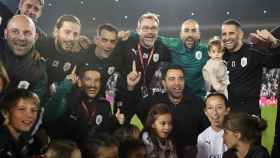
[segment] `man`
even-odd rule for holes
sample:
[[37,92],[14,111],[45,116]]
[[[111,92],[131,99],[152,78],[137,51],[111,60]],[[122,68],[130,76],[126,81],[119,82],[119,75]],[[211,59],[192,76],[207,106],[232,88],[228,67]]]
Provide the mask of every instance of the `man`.
[[[130,65],[125,67],[125,75],[129,74],[132,70],[130,66],[134,61],[136,65],[136,68],[141,74],[140,80],[135,88],[135,89],[138,94],[139,98],[144,98],[152,94],[154,86],[151,84],[155,74],[156,70],[158,69],[161,62],[168,62],[171,60],[169,50],[158,40],[159,24],[159,20],[157,15],[153,13],[146,13],[142,15],[138,20],[138,24],[136,30],[139,36],[137,38],[133,37],[129,37],[127,41],[120,42],[120,46],[118,51],[123,53],[124,64]],[[130,77],[136,78],[138,77],[132,74]],[[160,82],[160,80],[157,81]]]
[[45,118],[47,132],[52,139],[69,139],[76,142],[83,151],[86,141],[91,138],[98,133],[111,133],[119,124],[123,122],[123,115],[118,110],[114,117],[112,113],[109,104],[104,98],[100,97],[101,79],[102,78],[101,73],[94,65],[89,64],[84,66],[80,68],[79,72],[79,76],[80,80],[78,80],[78,76],[76,74],[76,68],[68,75],[64,81],[59,85],[55,94],[46,105]]
[[19,88],[23,88],[32,90],[38,94],[41,100],[44,95],[46,90],[47,84],[47,76],[45,66],[45,62],[42,60],[35,60],[32,58],[34,53],[38,53],[38,51],[34,49],[35,42],[37,38],[36,29],[34,22],[28,17],[24,15],[16,15],[10,19],[6,28],[4,32],[5,42],[3,47],[0,51],[0,58],[3,64],[7,71],[10,81],[9,86],[8,84],[8,89],[13,89],[17,87]]
[[[25,15],[29,17],[35,22],[37,31],[40,39],[42,38],[46,38],[47,35],[46,34],[37,24],[39,18],[42,14],[44,4],[44,0],[20,0],[17,13],[21,15]],[[2,25],[0,21],[0,36],[2,39],[3,35],[3,32],[9,20],[14,14],[12,11],[1,2],[0,3],[0,16],[2,19]]]
[[[260,85],[261,85],[262,69],[265,66],[270,67],[274,67],[279,66],[279,55],[276,56],[270,53],[265,52],[261,52],[253,47],[243,42],[244,33],[239,22],[235,20],[231,19],[226,21],[222,25],[221,30],[221,34],[225,49],[224,59],[227,63],[227,68],[229,72],[229,76],[230,84],[228,87],[229,103],[232,107],[232,111],[242,112],[246,112],[252,114],[260,115],[259,101]],[[266,40],[272,43],[273,48],[279,47],[279,41],[266,30],[256,32],[255,37]],[[270,51],[272,52],[276,50],[271,48]]]
[[[196,146],[196,142],[198,134],[203,131],[205,126],[204,121],[205,117],[203,113],[202,101],[197,97],[189,92],[185,86],[185,79],[184,81],[185,74],[183,68],[179,66],[175,65],[168,65],[163,73],[162,83],[166,93],[158,93],[152,96],[147,97],[138,103],[134,101],[136,96],[131,93],[128,93],[127,98],[127,102],[124,103],[124,109],[126,117],[127,118],[131,117],[135,112],[143,123],[145,122],[149,111],[151,109],[151,105],[154,105],[158,103],[164,103],[168,105],[172,112],[173,122],[173,131],[175,143],[178,153],[179,157],[195,157]],[[133,89],[137,83],[130,81],[132,79],[128,77],[127,81],[129,86]]]
[[81,65],[78,63],[83,63],[85,53],[84,51],[78,52],[73,52],[73,50],[78,41],[80,37],[81,25],[80,21],[77,17],[70,15],[63,15],[57,19],[54,29],[54,37],[51,37],[45,40],[39,41],[38,45],[36,45],[41,54],[47,61],[47,71],[49,79],[49,83],[52,87],[52,92],[55,92],[55,88],[57,84],[52,84],[57,82],[58,83],[62,81],[66,76],[66,75],[70,73],[76,65]]
[[117,44],[118,40],[118,31],[116,27],[111,24],[107,23],[105,24],[99,25],[97,29],[97,35],[95,40],[95,44],[92,44],[88,54],[89,56],[88,60],[97,67],[101,70],[103,76],[102,80],[101,95],[105,96],[105,92],[107,97],[112,97],[110,101],[114,102],[114,98],[116,94],[117,86],[118,83],[119,85],[121,74],[121,67],[120,67],[122,63],[120,53],[115,51],[115,48]]
[[200,43],[200,31],[198,22],[192,19],[188,19],[182,23],[181,28],[180,34],[180,38],[169,38],[160,36],[160,40],[171,50],[172,63],[182,66],[188,75],[185,76],[185,80],[188,86],[193,90],[196,95],[202,98],[204,97],[206,93],[205,89],[204,80],[202,74],[202,68],[206,63],[208,59],[207,47]]

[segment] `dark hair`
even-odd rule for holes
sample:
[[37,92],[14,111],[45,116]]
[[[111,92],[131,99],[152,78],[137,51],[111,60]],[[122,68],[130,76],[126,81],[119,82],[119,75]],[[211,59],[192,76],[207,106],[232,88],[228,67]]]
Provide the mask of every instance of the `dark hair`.
[[254,143],[260,141],[259,139],[261,138],[262,132],[263,131],[266,129],[267,125],[266,121],[261,118],[258,116],[254,115],[250,115],[246,113],[232,113],[224,117],[225,118],[223,124],[224,129],[226,129],[235,132],[240,132],[241,134],[241,140],[244,141],[251,143]]
[[185,72],[182,66],[178,65],[171,64],[167,64],[162,73],[162,80],[165,80],[167,73],[169,70],[178,70],[182,71],[182,72],[185,77]]
[[145,151],[145,146],[144,142],[140,141],[142,140],[136,139],[130,138],[132,139],[128,139],[121,143],[119,149],[119,157],[122,158],[129,158],[133,152],[134,152],[142,148],[144,148]]
[[242,30],[242,27],[239,21],[235,19],[229,19],[225,21],[222,23],[222,27],[224,25],[233,25],[237,27],[238,29]]
[[222,93],[216,92],[211,92],[205,97],[205,101],[204,108],[206,107],[206,103],[209,98],[212,97],[220,97],[224,102],[226,107],[230,107],[227,97]]
[[64,15],[60,16],[57,20],[55,26],[56,31],[57,30],[59,29],[63,26],[64,22],[71,22],[77,24],[81,26],[81,22],[80,22],[79,18],[73,15]]
[[16,106],[18,102],[22,99],[25,100],[29,100],[35,105],[39,107],[40,105],[40,101],[38,95],[28,90],[24,89],[15,89],[10,91],[9,91],[5,94],[1,103],[1,108],[4,112],[8,112],[11,109]]
[[104,75],[102,72],[101,68],[96,66],[95,64],[89,63],[83,63],[83,64],[79,66],[78,71],[78,76],[81,78],[83,78],[85,73],[88,71],[95,71],[99,73],[100,73],[101,79]]
[[131,124],[126,124],[128,125],[125,125],[121,127],[114,131],[113,136],[120,142],[122,142],[128,139],[133,138],[138,138],[140,133],[140,129],[136,126]]
[[95,32],[97,32],[97,36],[100,36],[102,30],[107,30],[107,31],[116,33],[116,36],[118,36],[118,31],[117,27],[109,23],[104,23],[106,24],[102,24],[97,27],[97,31]]
[[145,129],[146,129],[151,132],[153,132],[150,134],[155,134],[153,130],[152,131],[152,126],[154,122],[155,122],[159,115],[167,114],[171,114],[171,110],[170,109],[166,104],[162,103],[158,103],[158,104],[153,105],[148,114],[145,124]]
[[119,144],[118,143],[116,139],[112,136],[108,134],[102,133],[94,135],[94,138],[90,138],[87,142],[85,148],[83,157],[90,158],[99,158],[98,151],[100,148],[116,146],[118,147]]
[[52,152],[52,154],[51,158],[71,158],[72,153],[76,150],[80,150],[79,149],[75,143],[69,140],[53,140],[49,146],[47,150]]

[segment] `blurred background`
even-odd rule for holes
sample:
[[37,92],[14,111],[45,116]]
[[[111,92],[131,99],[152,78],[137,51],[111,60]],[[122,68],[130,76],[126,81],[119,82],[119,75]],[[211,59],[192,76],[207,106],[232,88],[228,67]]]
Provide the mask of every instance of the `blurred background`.
[[[39,20],[39,24],[47,33],[51,33],[56,20],[61,14],[73,14],[80,18],[83,26],[82,33],[92,38],[94,37],[96,28],[99,24],[109,22],[124,30],[135,30],[138,17],[142,14],[149,11],[160,15],[160,33],[163,34],[173,36],[177,36],[180,28],[180,24],[187,18],[194,18],[201,24],[202,40],[205,41],[210,37],[214,35],[219,35],[219,28],[221,23],[228,18],[234,18],[240,20],[246,32],[252,32],[257,28],[265,28],[270,29],[280,24],[280,1],[278,0],[197,0],[45,0],[45,6],[43,14]],[[19,0],[0,0],[7,4],[11,9],[15,11]]]

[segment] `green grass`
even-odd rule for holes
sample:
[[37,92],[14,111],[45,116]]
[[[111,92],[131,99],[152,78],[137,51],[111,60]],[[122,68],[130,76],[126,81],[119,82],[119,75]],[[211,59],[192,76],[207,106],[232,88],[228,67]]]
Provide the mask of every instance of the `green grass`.
[[271,152],[274,139],[275,125],[275,121],[277,113],[277,107],[275,106],[264,106],[266,107],[261,107],[261,111],[262,117],[263,118],[267,121],[268,125],[267,129],[264,131],[262,139],[262,144]]

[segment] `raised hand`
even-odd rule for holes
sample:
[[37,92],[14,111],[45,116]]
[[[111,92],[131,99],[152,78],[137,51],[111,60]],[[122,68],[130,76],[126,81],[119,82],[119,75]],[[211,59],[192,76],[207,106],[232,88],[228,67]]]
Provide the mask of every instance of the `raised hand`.
[[127,76],[127,86],[128,90],[132,91],[138,83],[140,81],[141,77],[141,72],[137,72],[136,67],[136,63],[137,62],[133,61],[132,66],[132,70]]
[[117,111],[115,115],[119,123],[119,124],[123,125],[125,121],[125,115],[122,113],[121,113],[119,108],[117,108]]
[[76,84],[78,80],[78,75],[77,77],[76,70],[77,67],[76,64],[70,74],[69,73],[66,77],[67,80],[69,80],[74,84]]

